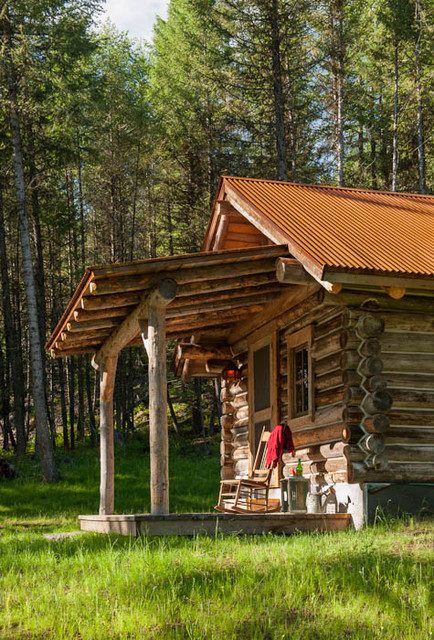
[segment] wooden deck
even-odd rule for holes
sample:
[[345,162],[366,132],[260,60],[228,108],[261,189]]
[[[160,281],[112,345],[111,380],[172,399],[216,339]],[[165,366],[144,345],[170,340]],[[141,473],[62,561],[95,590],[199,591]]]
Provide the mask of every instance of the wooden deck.
[[351,525],[351,514],[296,514],[282,513],[254,514],[204,513],[183,513],[160,516],[148,514],[102,515],[83,515],[79,516],[81,530],[102,533],[113,533],[132,536],[143,535],[155,536],[162,535],[182,535],[189,536],[199,534],[215,535],[217,533],[234,534],[261,534],[265,533],[288,534],[303,532],[319,531],[323,532],[345,530]]

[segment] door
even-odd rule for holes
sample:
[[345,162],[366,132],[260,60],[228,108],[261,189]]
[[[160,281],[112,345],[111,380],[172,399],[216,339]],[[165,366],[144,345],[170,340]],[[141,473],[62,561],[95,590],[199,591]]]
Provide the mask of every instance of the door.
[[276,426],[277,422],[277,334],[274,333],[259,341],[253,343],[249,346],[248,363],[249,397],[249,462],[251,470],[256,453],[263,427],[270,431]]

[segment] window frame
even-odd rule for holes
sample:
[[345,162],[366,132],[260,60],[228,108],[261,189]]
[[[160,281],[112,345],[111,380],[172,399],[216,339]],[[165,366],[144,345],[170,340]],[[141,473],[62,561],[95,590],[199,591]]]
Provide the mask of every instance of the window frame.
[[[312,353],[313,337],[313,325],[310,325],[294,333],[287,335],[288,380],[288,418],[290,422],[290,426],[294,427],[312,423],[314,420],[315,407],[314,398],[314,382]],[[297,416],[296,405],[296,395],[295,356],[296,351],[305,346],[308,351],[308,408],[307,413]]]

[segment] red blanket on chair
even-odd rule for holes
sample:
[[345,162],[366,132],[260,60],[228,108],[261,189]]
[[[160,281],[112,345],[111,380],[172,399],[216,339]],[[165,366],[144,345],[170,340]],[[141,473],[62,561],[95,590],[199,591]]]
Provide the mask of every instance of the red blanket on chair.
[[284,450],[290,452],[295,451],[290,428],[286,425],[277,425],[271,433],[268,442],[266,461],[267,468],[271,465],[275,467],[279,461]]

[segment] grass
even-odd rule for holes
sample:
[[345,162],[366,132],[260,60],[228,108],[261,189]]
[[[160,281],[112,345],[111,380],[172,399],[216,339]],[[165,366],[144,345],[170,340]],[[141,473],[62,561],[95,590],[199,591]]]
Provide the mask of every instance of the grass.
[[[428,640],[433,637],[433,523],[387,521],[357,533],[352,531],[330,534],[283,537],[269,535],[244,537],[230,536],[183,538],[128,538],[90,534],[55,541],[42,538],[44,532],[77,529],[77,513],[96,513],[98,497],[98,461],[93,451],[85,450],[70,456],[60,456],[61,483],[53,487],[41,484],[32,458],[19,465],[20,479],[0,483],[0,634],[1,640],[48,639],[100,640],[117,639],[179,639],[342,640]],[[213,506],[218,488],[218,455],[203,459],[192,450],[183,454],[171,452],[171,495],[172,511],[207,511]],[[148,511],[149,476],[147,454],[138,443],[116,451],[116,500],[118,512]]]

